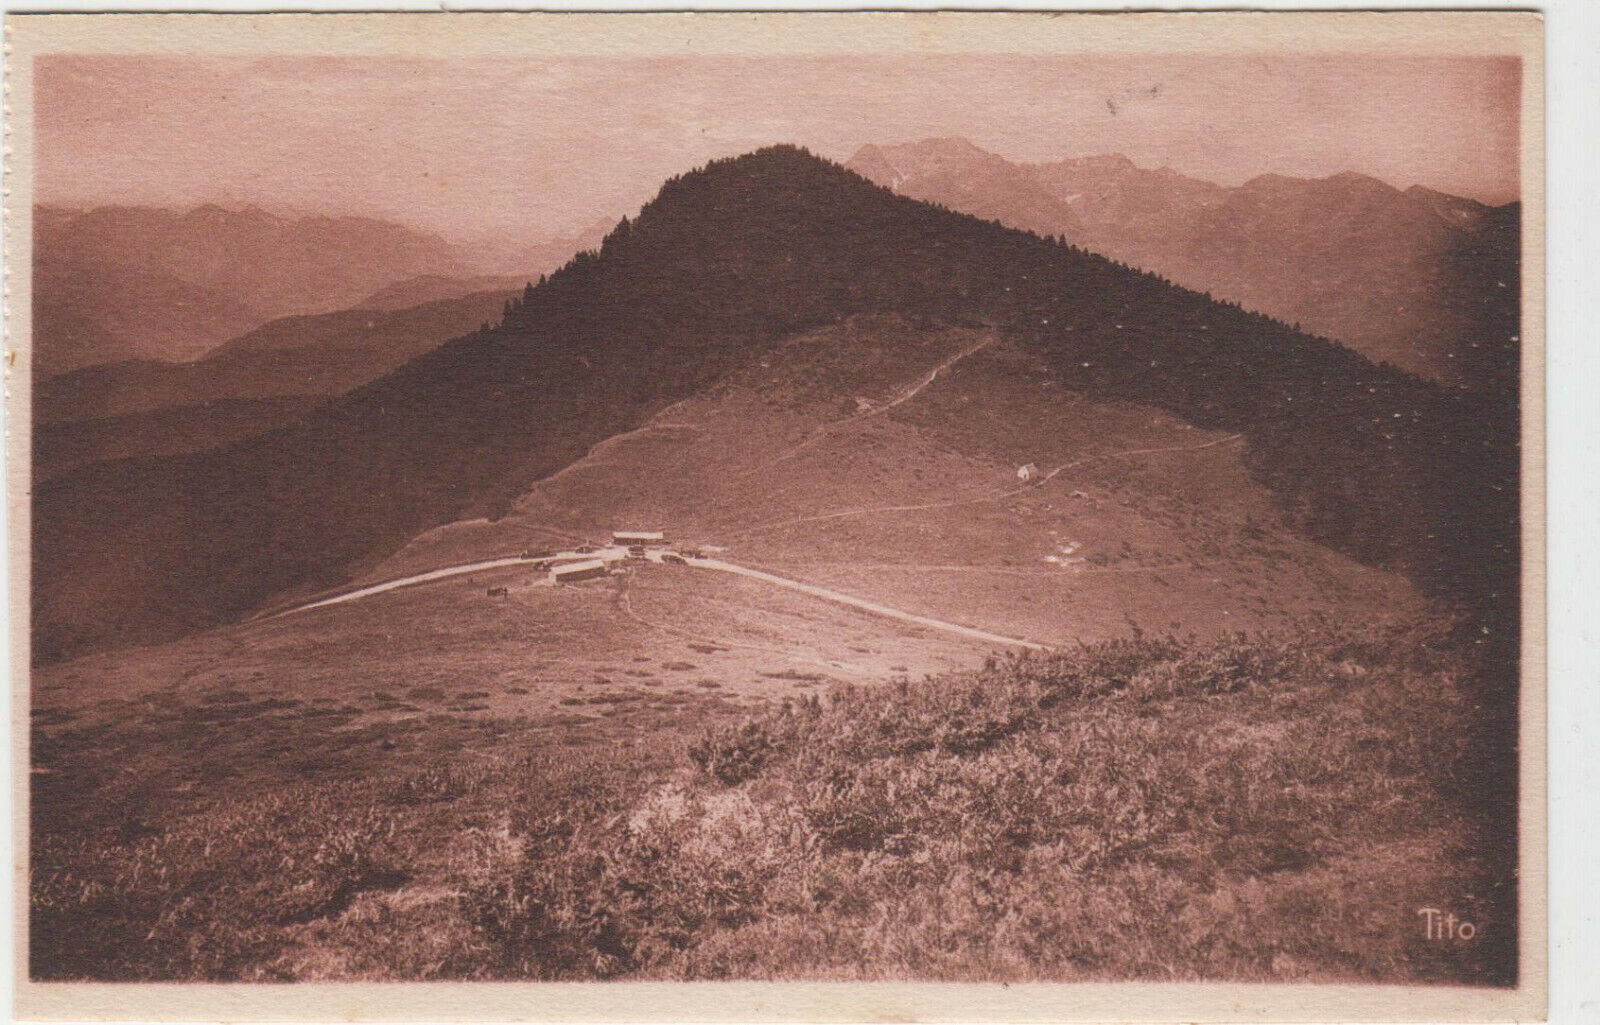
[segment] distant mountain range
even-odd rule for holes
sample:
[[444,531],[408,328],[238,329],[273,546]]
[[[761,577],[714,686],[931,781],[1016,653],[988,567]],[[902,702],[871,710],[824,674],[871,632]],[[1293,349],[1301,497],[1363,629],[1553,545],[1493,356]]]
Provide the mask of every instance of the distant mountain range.
[[1232,189],[1164,169],[1141,169],[1119,154],[1036,164],[1012,163],[963,139],[933,139],[904,145],[864,145],[846,166],[897,193],[1043,235],[1055,235],[1099,253],[1349,345],[1367,356],[1444,383],[1474,387],[1504,387],[1497,375],[1518,349],[1515,326],[1497,315],[1505,306],[1494,293],[1510,286],[1519,252],[1519,206],[1492,207],[1418,186],[1402,191],[1375,179],[1350,172],[1315,180],[1265,174]]
[[205,358],[185,363],[137,360],[87,367],[40,382],[34,394],[34,422],[44,424],[121,416],[172,406],[196,405],[219,399],[249,399],[295,395],[332,397],[373,379],[445,341],[502,316],[505,302],[517,292],[497,291],[435,301],[400,310],[356,310],[279,318],[218,347]]
[[[555,240],[535,246],[502,245],[506,252],[485,252],[392,222],[357,217],[279,216],[256,208],[228,209],[210,204],[186,211],[110,206],[83,211],[44,206],[35,208],[33,354],[35,369],[42,377],[124,360],[190,361],[271,320],[287,316],[318,314],[357,307],[392,310],[479,292],[509,289],[563,264],[582,244],[597,245],[600,237]],[[527,264],[498,262],[505,259],[528,260]]]
[[[641,212],[511,305],[502,322],[438,346],[284,427],[213,451],[95,463],[35,486],[33,633],[39,659],[178,635],[240,615],[284,590],[333,585],[423,530],[469,515],[499,516],[512,499],[608,437],[637,428],[667,405],[701,393],[752,360],[784,360],[784,344],[803,332],[861,315],[886,314],[931,331],[945,325],[996,330],[1039,365],[1039,382],[1096,400],[1143,404],[1200,427],[1242,434],[1249,473],[1275,496],[1288,528],[1358,560],[1407,572],[1426,589],[1473,609],[1497,639],[1516,621],[1517,411],[1501,394],[1448,391],[1270,319],[1180,288],[1084,250],[894,195],[839,166],[790,147],[775,147],[671,178]],[[1515,281],[1507,281],[1498,315],[1516,322]]]
[[40,206],[35,213],[34,328],[36,368],[47,374],[124,359],[188,360],[274,317],[347,308],[380,287],[421,273],[460,274],[468,269],[466,257],[444,239],[387,222],[351,217],[280,217],[255,208],[233,210],[207,205],[187,211],[114,206],[78,211]]
[[402,309],[366,309],[279,318],[219,346],[202,359],[179,363],[141,359],[84,367],[37,382],[33,396],[35,481],[51,478],[68,469],[100,459],[200,451],[283,426],[344,392],[389,372],[413,357],[503,316],[506,302],[522,292],[520,287],[441,299]]
[[[471,294],[518,291],[528,282],[529,277],[524,275],[478,275],[467,277],[457,277],[433,274],[425,274],[390,283],[353,304],[354,311],[388,311],[410,308],[424,304],[454,299]],[[577,251],[576,246],[557,261],[550,269],[563,263]]]

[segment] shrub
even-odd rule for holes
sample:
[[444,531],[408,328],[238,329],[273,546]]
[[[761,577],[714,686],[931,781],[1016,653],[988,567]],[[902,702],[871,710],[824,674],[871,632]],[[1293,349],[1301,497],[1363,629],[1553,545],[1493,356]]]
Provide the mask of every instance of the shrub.
[[56,977],[73,977],[84,952],[93,952],[96,979],[271,979],[273,958],[284,943],[283,927],[340,912],[358,892],[396,878],[395,818],[375,806],[349,813],[322,791],[303,787],[183,821],[124,846],[96,836],[54,840],[77,850],[35,849],[34,863],[64,866],[33,875],[30,933],[32,964]]
[[755,776],[761,768],[787,742],[782,728],[760,721],[746,721],[708,734],[691,745],[688,751],[689,759],[702,770],[726,785],[736,785]]
[[[530,849],[514,880],[486,897],[485,921],[506,974],[554,978],[621,975],[648,977],[1193,978],[1481,978],[1495,970],[1481,951],[1445,964],[1406,927],[1369,927],[1359,943],[1334,929],[1452,888],[1488,892],[1478,863],[1414,857],[1479,828],[1449,795],[1466,710],[1448,659],[1403,653],[1377,640],[1323,627],[1272,637],[1231,636],[1205,642],[1139,636],[1068,651],[997,659],[980,671],[870,688],[843,686],[707,733],[687,751],[695,769],[582,832],[582,841]],[[1365,867],[1359,896],[1340,872],[1352,859]]]

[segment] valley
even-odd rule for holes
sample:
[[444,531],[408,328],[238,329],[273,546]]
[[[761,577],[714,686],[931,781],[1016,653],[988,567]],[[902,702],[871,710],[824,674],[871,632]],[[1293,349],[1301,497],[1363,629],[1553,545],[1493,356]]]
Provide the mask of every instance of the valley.
[[[1504,982],[1515,967],[1512,930],[1470,950],[1440,951],[1395,926],[1412,903],[1465,892],[1477,920],[1509,921],[1517,894],[1493,825],[1505,797],[1502,712],[1515,697],[1516,458],[1495,395],[1443,387],[1075,247],[901,197],[794,147],[774,147],[671,178],[640,212],[535,287],[286,319],[256,328],[182,371],[131,363],[79,369],[40,384],[34,501],[31,744],[32,969],[39,978],[208,981],[679,978]],[[154,433],[193,447],[127,447],[133,417],[171,417]],[[179,426],[197,406],[239,422],[238,432]],[[603,561],[593,580],[555,583],[553,566]],[[630,554],[616,533],[660,530],[666,544]],[[1352,926],[1338,937],[1305,922],[1307,907]]]
[[96,462],[124,458],[179,455],[222,448],[303,421],[306,415],[355,387],[452,338],[475,329],[500,314],[515,291],[468,294],[384,311],[362,309],[273,320],[189,362],[137,360],[92,365],[39,381],[34,394],[33,477],[43,482]]
[[[439,525],[475,517],[503,518],[531,481],[552,475],[607,438],[641,429],[657,412],[693,397],[763,352],[788,360],[809,328],[858,316],[902,316],[910,323],[972,330],[991,323],[1015,344],[1037,386],[1095,397],[1094,415],[1131,402],[1179,419],[1121,448],[1153,448],[1179,428],[1241,433],[1260,522],[1290,511],[1292,530],[1368,565],[1404,570],[1431,592],[1487,593],[1509,555],[1502,514],[1464,520],[1474,508],[1515,508],[1513,454],[1500,439],[1477,440],[1505,415],[1497,397],[1444,392],[1327,343],[1069,247],[893,196],[832,164],[780,147],[670,181],[638,217],[505,310],[504,323],[442,344],[284,429],[217,450],[63,474],[40,489],[35,555],[52,588],[36,593],[35,651],[46,658],[108,644],[169,638],[243,614],[279,592],[333,586]],[[989,414],[972,423],[989,465],[944,450],[936,425],[900,425],[893,413],[862,418],[842,463],[875,477],[865,491],[936,491],[916,504],[947,500],[955,483],[989,485],[999,447],[1035,425]],[[734,494],[729,530],[811,515],[821,501],[842,508],[826,477],[805,491],[782,485],[817,473],[817,453],[840,451],[825,429],[818,440],[787,436],[784,473],[763,473],[734,446],[681,469],[679,482],[652,480],[631,506],[666,487],[673,508],[696,507],[697,489],[730,484],[701,470],[727,458],[750,494]],[[832,402],[835,410],[794,415],[809,430],[894,397],[829,393],[825,381],[785,399],[747,388],[732,400],[761,421],[736,442],[766,445],[763,431],[788,429],[775,403]],[[985,363],[981,350],[929,381],[928,395]],[[1051,452],[1010,445],[1008,473],[1027,463],[1051,465]],[[903,470],[875,453],[916,432]],[[879,384],[906,389],[941,362],[931,360]],[[79,514],[94,522],[92,531],[54,528]],[[1022,412],[1036,422],[1053,416],[1048,403]],[[993,409],[1033,386],[983,400]],[[920,261],[885,262],[905,250],[923,254]],[[1093,451],[1080,443],[1054,465]]]
[[[921,331],[893,317],[858,319],[786,342],[781,373],[768,355],[734,371],[700,396],[669,407],[644,426],[596,445],[585,457],[537,482],[496,519],[469,518],[424,533],[331,595],[286,596],[256,619],[215,632],[220,639],[291,630],[358,604],[375,606],[369,617],[416,592],[440,601],[486,604],[479,583],[506,583],[519,615],[537,623],[566,596],[606,586],[548,587],[546,564],[592,557],[570,547],[636,524],[659,525],[680,548],[703,553],[679,566],[619,561],[639,610],[680,589],[691,606],[697,595],[724,595],[717,617],[754,636],[773,636],[774,604],[837,604],[840,597],[982,634],[966,638],[978,652],[1015,639],[1058,646],[1119,636],[1132,624],[1163,632],[1213,634],[1283,627],[1357,606],[1377,622],[1420,615],[1427,603],[1399,578],[1352,564],[1275,526],[1272,501],[1248,487],[1236,435],[1200,432],[1145,407],[1091,402],[1065,392],[1026,354],[982,331]],[[785,650],[825,650],[844,665],[854,633],[824,640],[810,627]],[[748,574],[745,582],[694,582],[706,569]],[[1020,482],[1014,468],[1030,457],[1053,468]],[[730,590],[764,597],[743,610],[727,606]],[[872,629],[931,636],[902,619]],[[775,586],[813,589],[809,596],[772,595]],[[88,664],[117,663],[128,656],[112,652]],[[887,664],[952,665],[905,657]]]

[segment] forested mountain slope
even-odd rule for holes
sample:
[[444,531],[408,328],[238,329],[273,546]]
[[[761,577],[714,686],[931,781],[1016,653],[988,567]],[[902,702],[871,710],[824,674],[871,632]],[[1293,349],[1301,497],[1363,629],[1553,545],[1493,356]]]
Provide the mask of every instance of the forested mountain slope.
[[1367,562],[1405,570],[1430,591],[1466,604],[1496,638],[1515,621],[1517,485],[1515,404],[1445,390],[1341,347],[1061,243],[906,199],[796,148],[778,147],[721,162],[669,181],[636,218],[531,291],[498,327],[459,338],[359,389],[297,426],[202,456],[100,463],[36,490],[34,592],[36,658],[174,635],[236,616],[283,588],[336,582],[354,565],[473,508],[489,510],[610,435],[636,427],[666,404],[692,394],[781,338],[858,313],[893,312],[934,323],[992,327],[1051,360],[1070,386],[1087,394],[1155,405],[1197,425],[1244,432],[1253,473],[1277,492],[1289,521],[1312,538]]

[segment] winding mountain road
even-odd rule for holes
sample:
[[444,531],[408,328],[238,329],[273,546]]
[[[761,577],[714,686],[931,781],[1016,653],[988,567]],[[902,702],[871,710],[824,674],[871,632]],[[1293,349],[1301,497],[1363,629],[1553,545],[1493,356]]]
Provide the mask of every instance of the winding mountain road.
[[[1047,646],[1027,639],[1011,637],[900,610],[858,597],[719,559],[700,557],[685,560],[686,565],[746,577],[892,619],[993,644],[1043,651]],[[937,509],[1001,500],[1036,488],[1068,469],[1099,459],[1149,454],[1198,451],[1240,439],[1242,434],[1232,434],[1197,445],[1142,448],[1090,455],[1058,466],[1039,480],[995,494],[923,504],[863,508],[755,525],[733,532],[734,536],[792,525],[880,513]],[[530,560],[516,556],[452,566],[382,582],[308,603],[261,617],[271,619],[362,599],[406,587],[494,569],[527,564]],[[939,367],[905,397],[915,393],[937,376],[938,371],[983,347],[979,345],[960,354]],[[594,558],[599,554],[568,551],[545,557],[556,560]],[[652,553],[652,561],[660,561],[660,553]]]
[[[847,594],[721,560],[701,557],[685,559],[685,566],[728,573],[753,579],[881,616],[997,645],[1045,651],[1045,645],[911,613]],[[520,557],[510,557],[447,567],[383,582],[341,594],[328,597],[263,617],[268,620],[359,600],[402,588],[488,570],[528,564],[531,560]],[[546,558],[563,559],[596,558],[599,553],[563,552]],[[652,561],[660,561],[658,552]]]
[[269,614],[260,618],[266,620],[275,619],[319,608],[336,605],[369,597],[401,588],[473,573],[516,565],[526,565],[530,561],[519,556],[451,566],[405,577],[390,580]]
[[906,612],[840,592],[824,588],[721,560],[702,558],[688,562],[694,567],[720,571],[758,580],[879,615],[993,644],[1045,651],[1046,646],[1035,642],[1006,636]]

